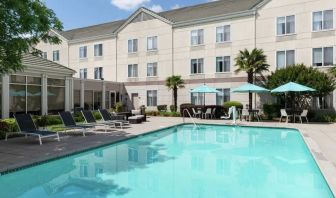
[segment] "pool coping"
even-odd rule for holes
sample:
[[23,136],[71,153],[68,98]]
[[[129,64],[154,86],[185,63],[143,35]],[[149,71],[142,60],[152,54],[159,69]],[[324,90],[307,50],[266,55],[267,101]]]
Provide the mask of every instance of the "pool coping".
[[[300,128],[281,126],[282,127],[270,126],[259,126],[252,123],[248,125],[243,125],[237,124],[237,125],[218,123],[197,123],[197,125],[203,125],[232,126],[248,127],[259,128],[263,128],[286,129],[295,130],[299,132],[305,144],[318,167],[322,175],[327,183],[329,188],[335,198],[336,192],[336,176],[335,178],[336,169],[333,165],[333,163],[324,157],[323,158],[323,154],[319,148],[318,144],[307,134],[305,134],[304,129],[298,129]],[[155,133],[164,129],[168,129],[176,127],[183,125],[192,125],[195,123],[189,122],[182,122],[180,123],[174,124],[161,128],[145,131],[139,134],[134,134],[129,136],[122,139],[114,140],[114,141],[93,146],[83,149],[60,155],[55,157],[55,156],[48,159],[37,161],[21,166],[15,167],[0,171],[0,177],[4,175],[23,170],[32,167],[36,166],[50,162],[75,155],[87,152],[95,149],[104,147],[108,146],[132,139],[133,139]],[[322,155],[323,160],[320,158],[322,157],[317,155]]]

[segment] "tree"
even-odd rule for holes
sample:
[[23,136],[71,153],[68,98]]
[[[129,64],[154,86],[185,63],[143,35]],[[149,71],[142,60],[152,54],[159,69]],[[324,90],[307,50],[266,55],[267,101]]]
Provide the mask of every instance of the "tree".
[[329,69],[331,70],[329,70],[331,74],[332,74],[335,79],[336,77],[336,65],[333,67]]
[[173,92],[173,97],[175,109],[176,112],[177,108],[177,101],[178,93],[178,89],[184,88],[184,80],[180,77],[182,76],[176,76],[175,75],[168,77],[166,80],[166,85],[168,88],[168,90],[172,90]]
[[[269,71],[269,66],[267,63],[267,59],[262,49],[259,49],[255,48],[250,52],[246,49],[242,51],[239,51],[239,53],[235,59],[235,66],[238,67],[235,71],[235,73],[238,73],[243,71],[247,73],[247,82],[253,84],[254,84],[254,80],[253,77],[256,77],[257,74],[261,76],[264,80],[263,72],[268,71]],[[252,93],[249,93],[249,108],[252,109]]]
[[[295,102],[297,106],[307,106],[309,101],[308,99],[312,97],[318,97],[320,98],[327,95],[331,92],[336,88],[336,82],[331,76],[326,73],[322,72],[317,69],[312,67],[308,67],[303,64],[296,64],[298,65],[293,65],[285,68],[277,70],[271,74],[268,78],[266,85],[269,89],[273,89],[289,82],[295,82],[315,89],[315,92],[309,92],[293,94],[288,96],[290,100]],[[276,95],[280,96],[279,94]]]
[[57,31],[63,30],[62,24],[51,9],[47,8],[45,4],[40,0],[1,0],[0,3],[0,74],[10,73],[25,69],[21,62],[22,54],[29,52],[36,54],[40,52],[33,48],[39,41],[49,42],[54,44],[58,44],[62,41],[57,36],[50,33],[51,28]]

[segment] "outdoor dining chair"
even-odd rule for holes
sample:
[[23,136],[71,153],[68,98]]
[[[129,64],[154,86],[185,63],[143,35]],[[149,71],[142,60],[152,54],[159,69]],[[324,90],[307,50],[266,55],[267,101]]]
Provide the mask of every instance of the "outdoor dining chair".
[[207,108],[205,112],[204,111],[202,118],[203,116],[205,120],[206,119],[209,118],[207,117],[212,118],[212,109],[211,108]]
[[192,108],[193,113],[193,117],[197,118],[197,117],[201,118],[202,112],[200,111],[196,111],[195,108]]
[[302,125],[303,121],[302,123],[302,118],[305,118],[306,122],[309,123],[308,120],[307,116],[308,112],[308,111],[306,108],[305,111],[304,109],[300,115],[295,115],[294,118],[298,117]]
[[285,109],[281,109],[280,112],[281,114],[279,122],[281,122],[283,117],[287,118],[286,119],[286,123],[288,123],[289,118],[294,116],[290,115],[288,115]]

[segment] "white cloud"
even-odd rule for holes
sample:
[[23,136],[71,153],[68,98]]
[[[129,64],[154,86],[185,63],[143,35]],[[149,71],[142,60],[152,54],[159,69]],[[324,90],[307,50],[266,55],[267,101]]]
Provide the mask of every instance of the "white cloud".
[[152,6],[148,8],[151,10],[155,12],[162,12],[163,10],[162,6],[160,5],[154,5],[156,4],[152,5]]
[[119,8],[120,9],[129,11],[130,10],[136,9],[137,8],[142,5],[146,3],[148,3],[151,1],[149,0],[111,0],[111,4]]
[[177,9],[181,7],[179,4],[175,4],[175,5],[170,8],[172,9]]

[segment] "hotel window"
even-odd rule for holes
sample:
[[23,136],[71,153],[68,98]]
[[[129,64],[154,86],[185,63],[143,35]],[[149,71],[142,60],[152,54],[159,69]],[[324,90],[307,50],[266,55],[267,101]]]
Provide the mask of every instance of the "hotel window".
[[48,89],[48,113],[53,114],[58,114],[58,112],[64,111],[65,107],[65,80],[63,79],[55,79],[49,78],[47,79]]
[[323,48],[313,48],[313,66],[332,66],[334,63],[333,58],[334,60],[334,56],[333,47],[325,47]]
[[156,62],[154,63],[148,63],[147,66],[147,76],[149,77],[153,77],[157,76],[157,64]]
[[42,52],[42,58],[47,59],[47,52]]
[[103,44],[95,44],[94,47],[94,56],[96,57],[103,56]]
[[157,106],[157,90],[148,90],[147,93],[147,106]]
[[203,105],[204,103],[204,93],[191,93],[191,103],[195,105]]
[[203,58],[199,58],[201,59],[192,59],[191,62],[191,74],[202,74],[203,72],[204,62]]
[[147,40],[147,51],[153,51],[157,50],[157,36],[152,36],[154,37],[148,37]]
[[80,69],[80,73],[79,71],[80,75],[80,78],[83,79],[87,79],[87,68],[84,68]]
[[199,45],[203,44],[204,42],[204,30],[202,29],[198,29],[200,30],[195,30],[191,31],[191,44],[192,46]]
[[128,65],[128,77],[138,77],[138,65],[136,64],[132,64]]
[[224,25],[226,26],[217,27],[216,30],[216,42],[219,43],[230,41],[230,25]]
[[104,80],[103,79],[103,67],[95,67],[94,70],[94,79]]
[[216,93],[216,104],[219,105],[223,105],[224,103],[225,102],[230,101],[230,89],[228,88],[224,88],[222,89],[218,89],[216,90],[220,92],[218,93]]
[[59,61],[60,59],[60,57],[59,50],[55,50],[54,52],[53,50],[53,61]]
[[284,51],[277,51],[276,58],[277,69],[282,69],[288,66],[296,64],[295,63],[295,51],[293,50],[288,50]]
[[221,72],[230,72],[230,56],[224,56],[222,57],[216,57],[216,72],[220,73]]
[[333,10],[323,10],[325,11],[321,11],[313,12],[313,31],[319,31],[324,30],[333,29]]
[[87,58],[87,46],[83,46],[79,48],[79,57],[82,58]]
[[295,33],[295,16],[293,15],[290,16],[280,17],[277,18],[277,35],[284,35],[291,34]]
[[132,39],[128,40],[128,53],[134,53],[138,51],[138,39]]

